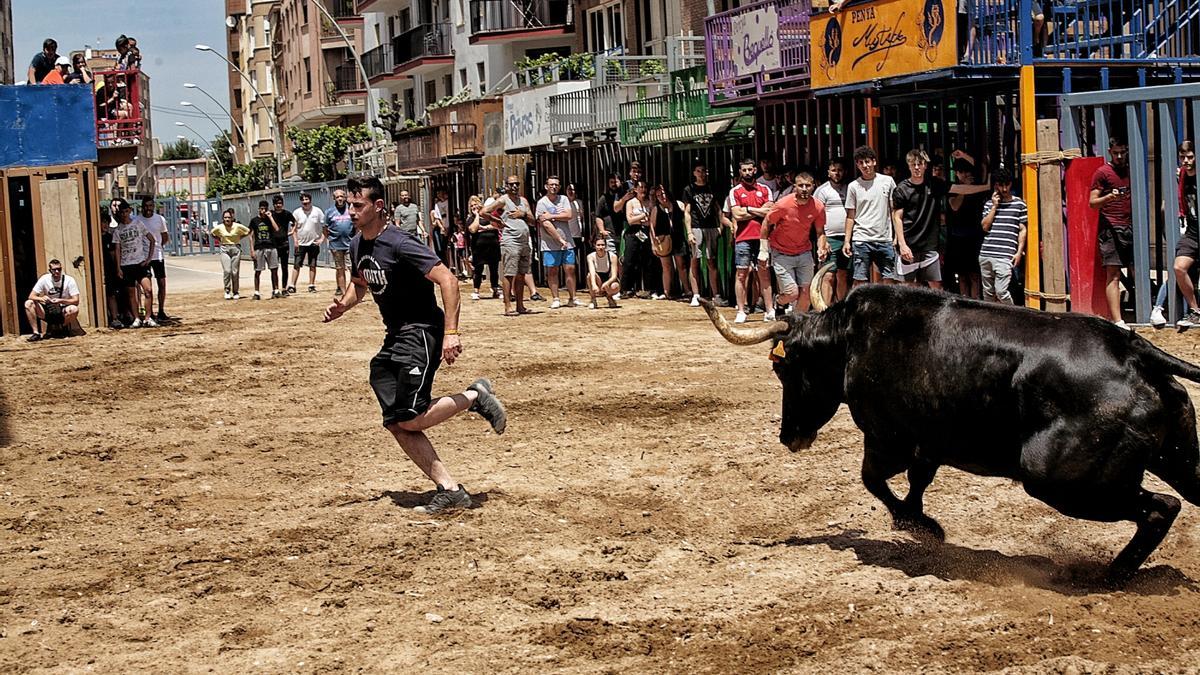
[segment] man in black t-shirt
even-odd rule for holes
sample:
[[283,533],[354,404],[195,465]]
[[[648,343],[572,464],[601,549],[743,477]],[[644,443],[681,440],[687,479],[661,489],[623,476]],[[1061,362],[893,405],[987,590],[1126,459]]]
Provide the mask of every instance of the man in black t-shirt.
[[[284,207],[284,200],[282,195],[274,195],[273,200],[273,210],[266,215],[271,221],[273,226],[272,237],[277,254],[278,260],[282,262],[285,267],[284,275],[286,280],[286,265],[288,260],[291,229],[295,226],[295,219],[291,212],[287,211]],[[286,289],[281,289],[279,297],[286,297],[288,294]]]
[[58,58],[57,49],[57,44],[54,39],[48,38],[43,42],[43,50],[34,56],[29,67],[27,75],[27,84],[31,85],[36,84],[40,84],[45,77],[55,68],[55,64]]
[[272,299],[281,297],[279,286],[279,261],[275,234],[278,228],[273,222],[266,201],[262,200],[258,205],[258,215],[251,219],[249,225],[251,232],[251,252],[255,267],[254,288],[253,300],[261,299],[260,290],[260,283],[261,273],[266,269],[270,268],[272,283]]
[[628,188],[619,175],[614,173],[608,176],[607,183],[607,189],[598,200],[595,212],[595,223],[597,231],[605,237],[609,252],[617,253],[617,243],[622,235],[626,225],[625,205],[634,195],[632,188]]
[[991,190],[991,186],[960,184],[951,186],[944,180],[926,175],[929,161],[928,155],[923,150],[911,150],[906,158],[911,176],[900,182],[892,192],[892,213],[898,252],[896,270],[910,286],[924,281],[930,288],[942,289],[942,279],[939,249],[941,242],[943,203],[948,194],[974,194]]
[[[459,329],[459,280],[417,237],[389,224],[384,189],[378,177],[352,178],[346,183],[350,216],[358,232],[351,241],[351,284],[349,290],[326,309],[324,321],[331,322],[362,301],[369,289],[381,315],[387,332],[383,347],[370,363],[370,382],[382,409],[383,423],[414,463],[437,485],[437,492],[427,505],[415,507],[419,513],[437,513],[471,507],[471,498],[462,485],[456,482],[437,454],[424,431],[468,410],[484,416],[498,435],[506,429],[506,412],[487,379],[479,378],[462,393],[431,400],[432,381],[441,359],[452,365],[462,351]],[[439,307],[433,294],[434,283],[439,287],[445,312]]]
[[683,190],[685,225],[692,256],[690,273],[693,292],[691,306],[699,306],[699,271],[701,258],[706,260],[710,292],[719,307],[729,305],[719,294],[717,263],[717,252],[724,220],[721,205],[723,200],[716,195],[708,182],[708,171],[704,162],[697,162],[693,169],[694,181]]

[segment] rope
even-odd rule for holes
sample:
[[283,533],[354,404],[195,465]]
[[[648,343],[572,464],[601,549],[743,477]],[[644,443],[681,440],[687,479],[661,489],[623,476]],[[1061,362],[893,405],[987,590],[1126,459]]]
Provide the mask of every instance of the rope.
[[1021,163],[1025,164],[1038,165],[1058,163],[1064,160],[1080,158],[1083,156],[1081,150],[1077,148],[1063,150],[1047,150],[1037,151],[1033,153],[1023,153],[1021,156]]
[[1070,300],[1069,294],[1063,294],[1042,292],[1026,289],[1025,294],[1027,298],[1038,298],[1050,302],[1066,302]]

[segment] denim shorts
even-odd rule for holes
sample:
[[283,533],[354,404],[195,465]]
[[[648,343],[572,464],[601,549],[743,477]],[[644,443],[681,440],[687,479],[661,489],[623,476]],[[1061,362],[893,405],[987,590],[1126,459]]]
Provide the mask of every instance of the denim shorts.
[[870,241],[868,242],[854,243],[852,247],[854,268],[852,277],[856,281],[870,281],[870,268],[872,264],[877,265],[883,278],[897,280],[895,265],[896,255],[895,246],[890,242]]
[[747,269],[755,266],[760,249],[760,239],[745,241],[739,241],[735,243],[735,267],[739,269]]
[[557,267],[565,265],[575,266],[576,262],[576,253],[574,249],[554,251],[542,251],[542,259],[544,267]]

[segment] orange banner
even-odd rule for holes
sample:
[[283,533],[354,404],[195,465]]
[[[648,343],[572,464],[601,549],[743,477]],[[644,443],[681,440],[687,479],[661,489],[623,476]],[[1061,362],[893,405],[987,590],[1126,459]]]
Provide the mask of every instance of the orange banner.
[[951,67],[958,64],[954,0],[879,0],[875,2],[851,5],[834,14],[824,13],[811,18],[812,50],[812,89],[825,88]]

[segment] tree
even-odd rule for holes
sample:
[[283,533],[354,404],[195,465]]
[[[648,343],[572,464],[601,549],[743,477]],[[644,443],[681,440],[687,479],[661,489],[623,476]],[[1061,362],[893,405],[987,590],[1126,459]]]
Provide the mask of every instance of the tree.
[[288,129],[287,134],[292,143],[293,150],[302,164],[302,177],[309,182],[321,182],[330,181],[345,177],[344,168],[348,149],[353,144],[370,140],[366,126],[361,124],[351,127],[324,126],[308,130],[292,127]]
[[224,176],[210,174],[207,186],[207,197],[213,197],[219,195],[240,194],[264,189],[269,186],[275,175],[276,163],[273,157],[255,160],[248,165],[236,165],[231,167]]
[[163,146],[160,161],[167,161],[197,159],[201,158],[202,152],[188,139],[182,138],[174,142]]
[[[236,160],[229,150],[229,142],[227,137],[222,134],[212,139],[211,144],[213,151],[211,158],[211,163],[218,164],[224,169],[225,173],[230,172],[233,168]],[[211,172],[220,174],[222,171],[214,166]]]

